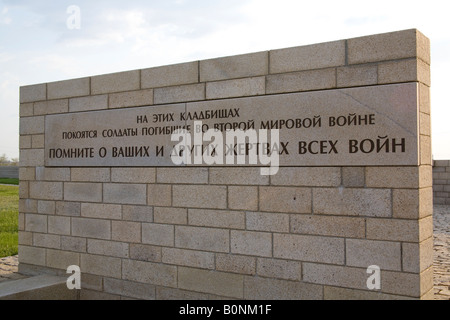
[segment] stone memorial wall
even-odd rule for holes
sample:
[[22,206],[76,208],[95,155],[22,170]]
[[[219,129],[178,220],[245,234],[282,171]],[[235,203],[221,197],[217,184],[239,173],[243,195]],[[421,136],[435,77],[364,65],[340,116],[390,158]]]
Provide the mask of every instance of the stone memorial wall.
[[450,205],[450,160],[435,160],[433,168],[433,180],[434,204],[439,205]]
[[79,266],[82,274],[80,298],[191,299],[379,299],[432,298],[433,270],[432,171],[430,125],[430,48],[428,39],[415,29],[345,40],[117,73],[22,87],[20,91],[20,271],[29,274],[54,273],[65,276],[68,266]]

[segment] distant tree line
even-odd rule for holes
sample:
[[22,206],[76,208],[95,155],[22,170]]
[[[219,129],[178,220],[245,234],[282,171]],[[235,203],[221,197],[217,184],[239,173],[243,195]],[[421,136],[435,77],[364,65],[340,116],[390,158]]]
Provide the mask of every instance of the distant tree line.
[[9,159],[6,154],[4,154],[0,156],[0,166],[18,166],[19,164],[19,160],[20,159],[16,158]]

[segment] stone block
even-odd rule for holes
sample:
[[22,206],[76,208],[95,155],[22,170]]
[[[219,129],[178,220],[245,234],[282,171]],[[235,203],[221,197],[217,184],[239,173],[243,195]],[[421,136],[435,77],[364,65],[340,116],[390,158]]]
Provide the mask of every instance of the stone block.
[[[429,62],[429,49],[426,44],[425,38],[415,29],[407,30],[355,38],[347,40],[348,51],[347,55],[349,64],[360,64],[364,63],[407,58],[419,57],[423,60]],[[418,37],[420,40],[420,45],[418,48]]]
[[117,73],[95,76],[91,78],[91,94],[93,95],[110,93],[140,90],[140,70],[133,70],[133,71],[129,71]]
[[240,274],[251,275],[256,275],[256,258],[247,256],[226,254],[216,254],[216,270],[221,271]]
[[257,269],[257,275],[270,278],[276,278],[295,281],[301,281],[302,273],[301,262],[295,261],[264,258],[258,258]]
[[148,262],[129,260],[123,260],[122,267],[122,279],[137,282],[169,287],[177,287],[177,267],[167,265]]
[[142,243],[154,245],[163,246],[173,247],[175,242],[174,226],[170,225],[157,224],[143,223],[142,226]]
[[28,246],[20,245],[18,251],[19,249],[19,264],[28,264],[32,265],[45,266],[46,264],[46,250],[47,249]]
[[402,263],[403,271],[407,272],[416,273],[420,273],[433,266],[434,250],[434,241],[432,237],[420,243],[402,243]]
[[76,202],[56,202],[56,213],[57,215],[66,216],[80,216],[81,214],[81,204]]
[[344,187],[364,187],[365,185],[365,168],[363,167],[343,167],[342,170],[342,183]]
[[324,188],[318,188],[313,190],[313,205],[314,213],[319,214],[350,216],[386,217],[390,217],[392,215],[391,208],[391,191],[387,189],[361,189],[343,188],[344,187],[338,189]]
[[19,184],[19,196],[22,200],[23,199],[29,198],[29,182],[24,181],[20,181]]
[[367,268],[372,265],[377,265],[382,270],[401,271],[402,265],[401,243],[395,242],[363,240],[351,239],[346,239],[346,265],[354,267],[358,267]]
[[209,294],[206,294],[189,291],[177,289],[160,287],[156,287],[156,294],[157,300],[166,301],[174,301],[178,300],[191,301],[209,300]]
[[46,215],[26,214],[25,217],[25,231],[33,232],[46,233],[48,224],[47,223],[47,217]]
[[19,137],[19,149],[31,149],[32,147],[32,136],[29,135],[25,136],[23,136],[23,135]]
[[269,185],[269,176],[261,176],[259,168],[210,168],[210,184],[227,185]]
[[102,202],[102,183],[64,183],[64,201],[72,201],[93,202]]
[[79,300],[85,301],[83,300],[90,301],[94,300],[99,301],[107,301],[112,300],[110,301],[120,300],[121,298],[120,296],[98,291],[86,289],[80,292]]
[[146,185],[136,184],[104,184],[103,191],[103,198],[104,202],[108,203],[121,204],[128,204],[145,205],[147,202],[147,192]]
[[245,213],[243,212],[222,210],[210,210],[192,209],[188,209],[188,220],[189,224],[193,226],[210,227],[218,228],[235,229],[245,229]]
[[234,254],[251,255],[253,256],[270,257],[272,256],[272,234],[268,233],[258,232],[243,231],[239,231],[231,230],[231,252]]
[[168,264],[205,269],[215,269],[215,254],[213,253],[188,250],[172,248],[162,248],[162,262]]
[[208,184],[208,168],[157,168],[157,183],[180,184]]
[[337,238],[313,236],[282,234],[274,234],[273,239],[273,256],[276,258],[314,262],[320,262],[332,264],[338,264],[343,265],[345,261],[345,246],[343,238]]
[[153,207],[147,206],[139,206],[123,205],[122,208],[122,214],[123,220],[129,221],[142,222],[153,222],[154,212]]
[[419,87],[419,108],[420,112],[427,114],[431,114],[431,105],[430,90],[429,86],[427,86],[420,82]]
[[42,101],[47,99],[47,85],[45,84],[36,84],[38,85],[34,85],[24,86],[20,87],[20,103],[26,103],[38,101]]
[[141,242],[141,224],[136,222],[116,221],[112,221],[112,240],[130,243],[137,243]]
[[[367,278],[368,280],[367,268],[358,268],[312,263],[303,263],[303,281],[310,283],[334,286],[338,287],[358,289],[363,290],[367,290]],[[383,286],[386,280],[382,274],[381,281]]]
[[[421,165],[419,168],[419,188],[423,188],[432,187],[433,178],[432,167],[428,165]],[[448,180],[450,180],[450,172],[447,172],[448,178],[449,176]]]
[[236,210],[243,210],[258,211],[258,188],[251,186],[229,186],[228,189],[228,205],[229,209]]
[[38,211],[37,213],[41,214],[54,215],[55,213],[55,208],[56,206],[55,201],[38,201]]
[[431,85],[431,81],[430,66],[424,63],[423,61],[414,59],[408,59],[399,61],[380,63],[378,66],[378,84],[383,84],[396,83],[417,81],[426,85],[429,86]]
[[336,88],[336,70],[331,68],[327,69],[304,71],[294,73],[280,74],[267,76],[266,91],[267,94],[298,92]]
[[[18,234],[18,243],[19,245],[32,246],[33,244],[33,233],[31,232],[19,231]],[[20,228],[23,229],[25,228]]]
[[273,212],[296,213],[311,213],[311,189],[307,188],[281,187],[260,187],[259,190],[260,211]]
[[[429,114],[421,113],[419,114],[420,124],[420,134],[423,135],[427,136],[431,136],[431,118]],[[428,163],[426,164],[430,164],[432,163]]]
[[32,117],[20,118],[20,135],[44,134],[45,130],[45,117],[43,116],[36,116]]
[[69,266],[76,265],[80,265],[80,258],[78,253],[68,252],[63,251],[59,250],[47,250],[47,254],[46,258],[47,264],[48,267],[62,270],[66,271]]
[[345,65],[345,49],[345,41],[341,40],[342,41],[336,41],[297,47],[274,50],[270,51],[270,74],[307,70],[320,69]]
[[172,186],[170,185],[149,184],[147,187],[148,196],[147,197],[147,204],[151,206],[158,206],[167,207],[172,205]]
[[22,167],[20,168],[19,169],[19,181],[26,181],[35,180],[35,168],[28,168]]
[[357,66],[341,67],[337,69],[337,88],[350,87],[372,85],[376,85],[378,82],[378,69],[376,65],[365,65],[363,66]]
[[189,84],[198,83],[199,77],[199,67],[198,62],[187,62],[189,63],[184,63],[165,66],[159,67],[150,68],[141,70],[141,84],[142,88],[155,88],[173,86]]
[[291,215],[291,232],[297,234],[330,236],[350,238],[365,238],[365,219],[357,217],[341,217],[335,216],[331,220],[329,216],[311,215]]
[[70,181],[71,176],[69,168],[52,168],[40,167],[36,167],[36,171],[35,178],[38,181]]
[[77,79],[67,80],[49,83],[47,85],[47,95],[49,100],[51,100],[74,97],[85,96],[90,95],[90,78],[81,78]]
[[102,240],[88,239],[87,244],[87,252],[90,254],[108,256],[112,257],[125,258],[129,258],[129,245],[128,243],[108,241]]
[[208,82],[206,85],[206,99],[219,99],[235,97],[256,96],[265,94],[265,77],[257,77],[253,78],[249,78],[230,80],[215,82]]
[[122,261],[120,258],[110,257],[88,254],[81,254],[81,262],[80,266],[81,270],[89,270],[88,274],[96,275],[113,278],[121,278],[122,269],[121,262]]
[[161,262],[162,260],[162,248],[160,247],[147,245],[135,244],[130,244],[130,258],[134,260],[144,261],[151,262]]
[[195,227],[179,226],[175,226],[175,246],[178,248],[190,249],[206,251],[212,252],[216,252],[229,253],[229,244],[230,238],[229,231],[227,230],[209,228]]
[[83,217],[103,219],[121,219],[122,215],[122,209],[120,205],[101,204],[87,203],[83,203],[81,206],[81,216]]
[[156,295],[155,292],[155,286],[147,284],[143,284],[134,282],[115,279],[106,278],[104,281],[104,290],[105,292],[114,294],[129,298],[137,299],[142,300],[155,300]]
[[75,252],[86,253],[87,251],[87,240],[86,238],[82,238],[66,236],[62,236],[61,239],[61,248],[62,250]]
[[34,103],[34,115],[47,115],[52,114],[65,113],[69,111],[69,103],[68,99],[61,99],[59,100],[55,100],[38,102]]
[[32,148],[35,149],[43,149],[45,146],[45,136],[43,135],[33,135],[32,138]]
[[434,160],[434,166],[437,167],[445,167],[449,166],[449,160]]
[[187,290],[204,293],[208,293],[225,297],[242,299],[244,296],[243,276],[241,275],[227,273],[207,270],[179,267],[178,270],[178,287],[182,289]]
[[83,97],[77,98],[73,98],[69,100],[69,112],[79,112],[97,110],[101,110],[108,109],[108,95],[96,95],[94,96]]
[[420,164],[423,165],[431,165],[432,161],[432,144],[431,137],[429,136],[420,135]]
[[205,84],[192,84],[180,86],[169,87],[154,89],[154,104],[164,104],[180,102],[191,101],[197,101],[205,99]]
[[200,208],[223,209],[227,208],[227,188],[224,186],[214,186],[192,185],[173,185],[173,206],[177,207]]
[[31,149],[27,150],[20,150],[20,167],[34,167],[43,166],[44,164],[45,154],[44,149]]
[[429,267],[429,269],[420,274],[387,271],[383,273],[382,278],[382,291],[387,293],[412,297],[419,298],[430,290],[433,286],[433,269]]
[[63,196],[63,182],[30,182],[30,198],[42,200],[62,200]]
[[418,242],[420,241],[419,228],[419,222],[415,220],[387,219],[367,219],[366,225],[367,229],[367,239],[393,241]]
[[70,235],[71,231],[71,221],[69,217],[50,216],[52,217],[48,217],[48,234],[66,235]]
[[415,300],[404,296],[385,294],[378,291],[366,291],[353,289],[339,288],[335,287],[325,286],[324,289],[324,300],[331,300],[340,301],[344,300],[355,301],[361,301],[384,300],[390,300],[388,301],[397,300]]
[[281,280],[266,278],[246,276],[244,282],[245,299],[254,300],[319,300],[323,299],[323,290],[322,286],[302,282]]
[[200,61],[200,82],[209,82],[213,81],[240,78],[260,76],[268,74],[269,59],[268,58],[268,52],[260,52],[255,53],[219,58]]
[[146,90],[142,90],[129,92],[117,93],[109,95],[109,109],[116,108],[122,108],[144,106],[149,106],[153,105],[154,92],[151,88]]
[[276,232],[283,233],[289,233],[289,215],[287,214],[272,213],[256,212],[246,212],[246,229],[256,231]]
[[111,168],[111,182],[128,183],[155,183],[155,176],[156,168]]
[[290,186],[303,186],[332,187],[338,187],[341,183],[341,172],[340,168],[330,167],[300,167],[296,168],[282,167],[277,174],[271,177],[271,185]]
[[92,219],[84,218],[72,218],[72,236],[83,237],[95,239],[111,240],[111,222],[107,220]]
[[186,225],[188,222],[188,218],[187,209],[183,208],[173,208],[155,207],[154,210],[154,222],[156,223],[169,224],[173,224]]
[[110,169],[108,168],[71,168],[71,178],[72,182],[109,182],[111,179]]
[[34,115],[34,103],[21,103],[19,107],[19,116],[22,117],[29,117]]
[[19,199],[19,212],[22,213],[37,213],[38,211],[38,202],[37,200],[27,199]]
[[422,218],[428,216],[432,214],[433,192],[433,188],[424,188],[419,190],[409,189],[397,189],[393,190],[393,217],[403,219],[417,219]]

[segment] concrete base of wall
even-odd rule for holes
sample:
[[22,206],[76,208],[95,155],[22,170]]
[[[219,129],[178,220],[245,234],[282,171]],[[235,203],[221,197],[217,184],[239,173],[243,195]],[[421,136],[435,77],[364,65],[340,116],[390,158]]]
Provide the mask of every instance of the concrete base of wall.
[[0,300],[78,300],[78,294],[76,290],[72,291],[67,289],[66,282],[67,278],[47,275],[41,275],[23,279],[5,282],[0,284]]

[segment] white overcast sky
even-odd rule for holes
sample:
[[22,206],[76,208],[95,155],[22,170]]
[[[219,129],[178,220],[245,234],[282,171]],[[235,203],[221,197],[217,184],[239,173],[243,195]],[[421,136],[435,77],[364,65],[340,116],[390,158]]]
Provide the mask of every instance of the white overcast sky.
[[[164,65],[253,52],[297,46],[407,29],[416,28],[430,38],[432,47],[432,103],[433,153],[434,159],[450,159],[450,106],[447,96],[450,73],[450,0],[417,1],[413,0],[341,1],[265,0],[98,0],[91,1],[80,0],[0,0],[0,155],[5,152],[9,158],[19,157],[19,86]],[[71,30],[66,27],[68,17],[67,8],[71,5],[77,5],[81,11],[81,30]]]

